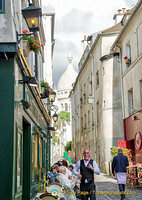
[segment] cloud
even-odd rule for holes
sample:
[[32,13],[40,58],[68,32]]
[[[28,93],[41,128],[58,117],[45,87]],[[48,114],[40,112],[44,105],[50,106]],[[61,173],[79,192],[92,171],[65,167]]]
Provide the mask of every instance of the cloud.
[[[55,49],[53,59],[53,80],[55,84],[56,88],[60,77],[65,70],[67,69],[68,63],[67,58],[69,51],[71,51],[73,58],[73,66],[76,71],[78,70],[77,63],[78,65],[78,59],[80,55],[80,53],[77,45],[76,45],[72,42],[71,41],[67,42],[62,39],[58,39],[55,44]],[[62,46],[62,51],[61,49]]]
[[57,21],[57,32],[66,34],[70,34],[79,32],[83,32],[86,31],[86,27],[90,32],[91,28],[91,24],[93,23],[93,14],[92,12],[88,12],[74,8],[70,11],[70,12],[61,18],[61,19]]
[[54,6],[50,5],[46,6],[48,5],[43,5],[42,8],[42,13],[55,13],[55,9]]
[[[73,55],[74,60],[73,61],[73,66],[77,71],[77,66],[79,61],[81,57],[81,40],[83,39],[83,35],[89,35],[96,32],[106,29],[114,25],[113,15],[116,14],[118,9],[124,8],[129,9],[133,7],[133,4],[136,4],[138,0],[118,0],[120,1],[114,0],[71,0],[73,1],[65,0],[49,0],[46,9],[51,12],[55,11],[55,36],[54,36],[56,40],[55,44],[53,61],[53,80],[56,86],[59,79],[61,75],[67,67],[67,55],[70,50]],[[47,4],[47,0],[43,0]]]

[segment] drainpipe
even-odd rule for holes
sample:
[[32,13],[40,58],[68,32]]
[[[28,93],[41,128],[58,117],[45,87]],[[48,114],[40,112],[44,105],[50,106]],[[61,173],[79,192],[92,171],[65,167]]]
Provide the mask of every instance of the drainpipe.
[[122,51],[120,46],[116,45],[114,46],[116,46],[120,49],[120,53],[119,56],[120,54],[120,59],[118,60],[120,63],[120,80],[121,88],[122,102],[122,106],[123,120],[125,117],[125,112],[124,99],[124,91],[123,84],[123,80],[122,75],[123,77],[122,63]]
[[[87,41],[88,44],[90,48],[90,56],[92,59],[91,72],[92,70],[92,84],[93,82],[92,89],[92,95],[94,98],[93,104],[93,108],[96,108],[95,107],[95,102],[94,89],[95,91],[94,84],[94,57],[92,53],[91,52],[91,44]],[[95,126],[95,159],[97,159],[97,148],[96,133],[96,124]],[[93,116],[94,114],[94,109],[93,110]],[[96,119],[94,116],[94,121]]]

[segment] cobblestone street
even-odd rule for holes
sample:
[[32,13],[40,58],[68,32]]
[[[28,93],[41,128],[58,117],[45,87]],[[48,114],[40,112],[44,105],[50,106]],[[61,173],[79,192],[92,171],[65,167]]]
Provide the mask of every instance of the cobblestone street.
[[[99,176],[95,175],[95,179],[97,196],[97,200],[117,200],[121,199],[119,194],[114,194],[116,191],[116,193],[119,192],[119,191],[116,179],[112,178],[107,175],[101,173]],[[141,200],[142,198],[142,188],[130,188],[126,187],[126,199],[129,200]],[[111,193],[112,191],[112,195]],[[105,194],[102,194],[103,193]]]

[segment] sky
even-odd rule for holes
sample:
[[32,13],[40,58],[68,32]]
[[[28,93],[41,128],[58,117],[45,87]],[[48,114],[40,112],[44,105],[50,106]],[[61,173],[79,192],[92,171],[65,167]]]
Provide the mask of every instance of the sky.
[[81,56],[83,52],[83,46],[81,41],[84,37],[84,35],[91,35],[91,34],[108,28],[114,25],[113,15],[116,14],[118,9],[126,8],[126,10],[132,8],[139,0],[42,0],[43,10],[50,13],[55,13],[55,27],[54,34],[55,42],[53,60],[53,81],[55,84],[56,89],[57,87],[58,81],[63,72],[66,70],[68,64],[67,61],[67,56],[70,51],[73,57],[73,66],[76,71],[78,71],[78,64],[80,60]]

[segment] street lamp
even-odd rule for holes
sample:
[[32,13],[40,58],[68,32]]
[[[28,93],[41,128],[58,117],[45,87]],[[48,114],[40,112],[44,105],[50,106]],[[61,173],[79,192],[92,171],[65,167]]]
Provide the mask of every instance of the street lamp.
[[55,100],[56,92],[52,91],[49,95],[49,101],[52,105]]
[[[27,25],[30,32],[31,32],[33,33],[20,34],[17,32],[16,31],[17,36],[18,45],[20,42],[22,38],[23,40],[23,37],[33,35],[33,34],[36,35],[36,32],[39,31],[40,27],[41,16],[42,16],[41,8],[37,7],[36,8],[33,4],[29,3],[29,7],[22,9],[22,13],[23,17],[25,20]],[[19,38],[20,36],[20,39],[18,39]]]
[[40,27],[40,23],[41,15],[42,15],[41,8],[37,7],[36,8],[33,4],[29,4],[29,7],[22,9],[22,14],[25,20],[30,31],[33,32],[39,31]]
[[58,114],[57,116],[56,111],[53,116],[51,117],[53,117],[53,121],[56,122],[58,121]]

